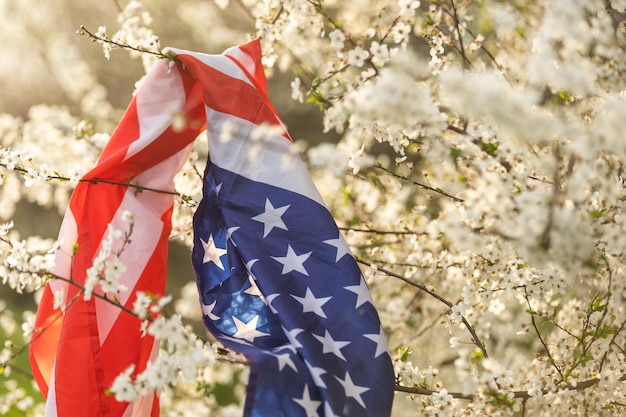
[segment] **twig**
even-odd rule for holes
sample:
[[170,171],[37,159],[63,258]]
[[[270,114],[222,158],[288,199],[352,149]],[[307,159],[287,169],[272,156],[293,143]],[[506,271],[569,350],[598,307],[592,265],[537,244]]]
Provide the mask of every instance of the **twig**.
[[386,235],[390,234],[397,235],[424,235],[428,234],[424,232],[415,232],[407,230],[402,231],[398,230],[380,230],[368,228],[366,229],[362,228],[342,227],[338,227],[339,230],[354,232],[367,233]]
[[125,49],[129,49],[138,52],[142,53],[146,53],[154,55],[162,59],[176,59],[174,55],[165,54],[159,51],[154,51],[130,45],[131,44],[124,44],[113,40],[109,38],[102,38],[93,33],[86,29],[84,25],[81,25],[78,34],[86,34],[95,41],[99,42],[108,43],[117,47]]
[[463,65],[464,69],[468,69],[471,64],[465,53],[462,35],[460,31],[460,20],[459,20],[456,6],[454,0],[450,0],[453,10],[453,16],[455,23],[455,27],[459,41],[459,50],[463,60]]
[[[148,316],[144,318],[140,316],[131,309],[127,307],[119,302],[111,299],[104,294],[100,294],[92,291],[92,296],[107,302],[113,305],[123,311],[135,317],[140,320],[146,320],[150,322],[154,321],[153,317]],[[85,287],[77,282],[71,278],[65,278],[57,275],[51,274],[46,274],[52,279],[56,279],[70,284],[78,288],[79,292],[77,295],[84,293]]]
[[[82,178],[77,181],[80,182],[96,184],[102,183],[112,185],[124,186],[136,189],[139,192],[148,191],[162,194],[166,194],[180,197],[186,201],[192,200],[190,196],[184,195],[174,191],[165,190],[142,186],[136,183],[131,183],[130,179],[124,182],[96,178],[86,179]],[[55,180],[63,182],[68,182],[73,180],[71,178],[58,174],[48,175],[45,179],[45,181]],[[28,172],[28,170],[20,166],[16,166],[11,170],[24,174]],[[0,166],[8,169],[5,164],[0,164]]]
[[[576,385],[566,384],[556,387],[560,390],[579,391],[595,386],[601,381],[598,377],[576,383]],[[413,387],[408,387],[400,385],[395,385],[395,391],[428,396],[439,392],[440,391]],[[477,393],[472,393],[468,394],[457,392],[449,392],[447,393],[456,399],[467,400],[474,400],[484,398],[488,393],[482,395]],[[519,399],[526,400],[533,397],[526,391],[519,390],[509,392],[514,399]],[[542,395],[548,394],[552,390],[543,388],[541,391]],[[626,381],[626,375],[622,375],[618,381],[622,382]]]
[[547,343],[544,339],[540,332],[535,319],[536,314],[532,308],[526,287],[524,287],[524,296],[528,306],[528,311],[531,318],[531,323],[536,333],[539,340],[547,354],[548,355],[550,364],[553,366],[563,381],[565,380],[564,376],[561,370],[556,361],[552,355]]
[[424,189],[435,192],[444,196],[450,198],[456,202],[463,202],[464,200],[447,193],[439,188],[435,188],[426,184],[418,182],[396,173],[390,170],[379,165],[375,165],[374,168],[385,172],[399,179],[407,181]]
[[[235,0],[235,2],[244,12],[248,17],[254,21],[256,19],[255,17],[247,6],[240,0]],[[282,9],[282,4],[281,7]]]
[[[33,330],[32,336],[30,340],[22,346],[14,353],[4,362],[0,363],[0,369],[5,367],[9,365],[13,360],[20,356],[29,348],[33,341],[37,340],[46,330],[54,325],[57,320],[64,316],[60,308],[56,315],[50,322],[47,326],[41,328],[37,328]],[[66,309],[70,307],[79,297],[80,293],[78,293],[67,303]],[[43,274],[47,276],[49,274]]]
[[[447,307],[452,308],[454,304],[428,288],[424,285],[407,278],[401,275],[383,268],[377,268],[377,270],[389,276],[400,279],[408,284],[417,288],[425,292],[434,298],[446,305]],[[462,316],[462,322],[470,334],[474,342],[481,352],[484,358],[488,358],[489,356],[484,345],[473,328],[466,319]],[[356,259],[357,262],[372,268],[373,263],[360,259]]]
[[114,3],[118,11],[118,13],[122,13],[123,11],[122,7],[120,5],[118,0],[113,0]]

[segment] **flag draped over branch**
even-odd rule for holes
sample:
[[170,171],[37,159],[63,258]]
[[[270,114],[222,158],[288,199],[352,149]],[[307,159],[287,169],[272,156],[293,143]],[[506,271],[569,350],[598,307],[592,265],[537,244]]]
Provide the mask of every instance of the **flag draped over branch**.
[[[368,290],[355,261],[310,178],[278,116],[267,98],[259,41],[253,41],[215,56],[173,49],[179,64],[167,71],[167,61],[157,63],[143,83],[96,165],[84,178],[136,184],[149,189],[172,190],[172,179],[183,161],[195,136],[206,126],[208,132],[210,161],[205,170],[203,196],[194,216],[194,245],[192,257],[206,327],[225,345],[244,354],[250,361],[251,372],[244,412],[245,417],[388,416],[392,405],[394,376],[385,338]],[[75,416],[77,410],[88,416],[158,416],[158,399],[152,394],[133,404],[119,403],[105,393],[117,375],[133,363],[140,372],[157,350],[155,340],[140,335],[138,319],[95,297],[85,301],[74,287],[55,279],[45,287],[32,340],[31,360],[38,384],[47,397],[46,416]],[[137,291],[163,294],[172,195],[129,187],[84,181],[75,188],[60,234],[62,242],[53,274],[84,284],[87,269],[93,264],[110,223],[122,225],[121,213],[127,209],[135,215],[133,236],[120,258],[128,267],[119,280],[129,289],[119,297],[123,304],[131,308]],[[64,311],[53,309],[55,291],[63,288],[66,299]],[[172,129],[172,120],[182,114],[187,122],[185,129]]]

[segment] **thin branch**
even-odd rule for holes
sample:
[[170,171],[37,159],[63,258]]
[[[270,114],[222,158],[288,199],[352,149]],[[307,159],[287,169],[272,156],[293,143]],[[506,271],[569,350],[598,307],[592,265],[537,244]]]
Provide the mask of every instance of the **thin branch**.
[[[20,356],[29,348],[33,341],[37,340],[47,329],[51,327],[55,324],[57,320],[64,316],[62,311],[60,309],[47,326],[39,328],[34,329],[31,338],[28,342],[23,345],[4,362],[0,362],[0,369],[1,369],[7,366],[15,359]],[[79,298],[80,293],[77,293],[67,304],[66,309],[73,305],[75,301]]]
[[397,347],[400,348],[411,344],[411,342],[423,336],[429,331],[433,329],[442,319],[447,313],[443,312],[437,316],[429,323],[424,326],[409,337],[403,340],[401,344]]
[[[96,184],[102,183],[105,184],[123,186],[133,188],[140,192],[147,191],[181,197],[184,201],[191,201],[192,199],[190,196],[184,195],[174,191],[165,190],[148,187],[143,186],[137,183],[131,183],[130,179],[124,182],[108,180],[99,178],[86,179],[82,178],[77,181],[80,182]],[[73,180],[68,177],[58,174],[48,175],[45,179],[45,181],[49,181],[54,180],[62,182],[69,182]],[[16,166],[11,170],[18,172],[22,175],[28,173],[28,170],[20,166]],[[4,164],[0,164],[0,167],[9,168]],[[200,175],[196,169],[196,173]]]
[[[235,2],[244,12],[252,21],[255,21],[256,19],[255,17],[250,10],[242,1],[243,0],[235,0]],[[281,4],[281,8],[282,10],[282,6]]]
[[[434,298],[446,305],[447,307],[452,308],[454,304],[428,288],[424,285],[407,278],[401,275],[383,268],[377,268],[377,270],[387,275],[401,280],[412,286],[413,286],[425,292]],[[481,352],[484,358],[488,358],[489,356],[483,343],[478,336],[474,329],[464,317],[462,317],[462,322],[470,334],[474,342]],[[360,259],[356,259],[357,262],[370,267],[374,265],[373,263]]]
[[[114,300],[110,298],[105,294],[95,293],[97,292],[92,292],[92,296],[107,302],[113,305],[123,311],[135,317],[140,320],[146,320],[150,322],[154,321],[153,317],[148,316],[144,318],[140,316],[131,309],[122,304],[118,301]],[[47,275],[52,279],[56,279],[70,284],[78,288],[79,292],[77,295],[83,294],[86,288],[74,280],[70,278],[65,278],[57,275],[51,274]]]
[[531,323],[536,333],[539,340],[547,354],[549,358],[550,363],[558,373],[562,380],[565,380],[564,376],[561,370],[556,361],[552,355],[547,343],[544,339],[539,330],[535,317],[536,314],[532,308],[529,296],[526,287],[524,287],[524,296],[527,303],[528,308],[531,319]]
[[[480,48],[487,56],[501,73],[504,78],[511,87],[513,87],[513,84],[506,74],[503,66],[499,64],[492,52],[485,46],[483,42],[480,46]],[[476,39],[476,36],[470,28],[460,22],[457,15],[456,9],[453,2],[454,12],[452,13],[446,8],[440,5],[445,13],[454,19],[457,31],[458,31],[460,24],[463,28],[473,39]],[[463,56],[464,60],[464,66],[471,63],[464,54]],[[459,48],[455,48],[460,52]],[[461,44],[462,46],[462,39]]]
[[460,53],[463,59],[463,66],[465,70],[471,64],[469,60],[466,55],[464,47],[462,35],[460,29],[461,24],[458,15],[456,6],[454,0],[450,0],[453,10],[453,17],[455,22],[455,26],[459,43]]
[[113,0],[113,2],[115,5],[117,10],[119,14],[123,13],[123,10],[118,0]]
[[340,227],[338,227],[339,230],[346,231],[364,233],[370,233],[374,234],[387,235],[391,234],[396,235],[425,235],[428,233],[422,232],[415,232],[407,230],[402,231],[398,230],[381,230],[369,228],[366,229],[364,228]]
[[126,44],[115,41],[107,37],[103,38],[91,32],[82,25],[77,33],[81,35],[86,34],[93,40],[97,42],[101,42],[110,44],[123,49],[129,49],[138,52],[142,53],[146,53],[154,55],[162,59],[177,59],[172,55],[165,54],[159,51],[155,51]]
[[[579,382],[575,385],[569,384],[564,384],[556,388],[560,390],[581,391],[590,388],[596,385],[600,382],[600,378],[594,378]],[[400,385],[395,385],[395,391],[428,396],[439,392],[440,391],[413,387],[408,387]],[[484,394],[472,393],[468,394],[457,392],[448,392],[453,398],[463,400],[474,400],[484,398],[488,393]],[[533,397],[526,391],[519,390],[508,392],[515,399],[527,400]],[[545,388],[541,390],[542,395],[547,394],[553,390]],[[622,382],[626,381],[626,375],[622,375],[618,381]],[[507,394],[507,392],[502,393]]]
[[439,188],[435,188],[429,185],[415,181],[404,176],[396,173],[390,170],[379,165],[375,165],[374,168],[385,172],[391,175],[396,178],[407,181],[424,189],[437,193],[446,197],[450,198],[456,202],[463,202],[464,200],[447,193]]

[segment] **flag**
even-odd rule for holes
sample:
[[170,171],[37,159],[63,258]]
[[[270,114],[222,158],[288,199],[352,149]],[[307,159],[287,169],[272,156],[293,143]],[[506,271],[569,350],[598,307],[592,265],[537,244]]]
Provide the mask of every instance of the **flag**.
[[210,56],[175,50],[176,56],[202,84],[206,111],[210,161],[204,175],[203,199],[194,215],[194,246],[192,255],[206,327],[226,346],[243,354],[249,359],[251,372],[244,412],[245,417],[335,417],[382,417],[390,414],[394,385],[394,374],[383,331],[367,287],[354,258],[318,192],[280,120],[266,96],[266,81],[262,70],[260,44],[255,42],[225,52],[224,56]]
[[[208,133],[210,160],[205,171],[203,197],[194,216],[194,245],[192,257],[206,327],[226,346],[245,355],[250,363],[250,375],[244,417],[389,416],[393,396],[394,376],[384,334],[369,292],[357,265],[268,98],[258,39],[215,56],[170,48],[178,63],[168,73],[166,61],[158,62],[143,83],[95,167],[75,189],[60,232],[62,243],[53,273],[83,283],[109,223],[119,224],[120,214],[127,209],[136,216],[132,241],[122,255],[133,260],[121,280],[130,289],[120,300],[130,307],[137,290],[162,294],[172,197],[152,189],[172,190],[172,178],[184,160],[191,141],[206,124]],[[116,375],[133,363],[140,372],[156,351],[155,340],[140,337],[137,319],[98,299],[73,298],[77,290],[55,279],[45,288],[32,341],[31,358],[36,379],[47,398],[46,416],[75,415],[77,409],[90,416],[137,416],[158,415],[158,400],[153,394],[133,404],[119,403],[105,393]],[[54,293],[63,286],[68,306],[62,312],[53,308]],[[172,117],[181,113],[189,123],[181,132],[172,128]],[[141,185],[145,190],[138,193],[136,188],[89,182],[94,179]]]

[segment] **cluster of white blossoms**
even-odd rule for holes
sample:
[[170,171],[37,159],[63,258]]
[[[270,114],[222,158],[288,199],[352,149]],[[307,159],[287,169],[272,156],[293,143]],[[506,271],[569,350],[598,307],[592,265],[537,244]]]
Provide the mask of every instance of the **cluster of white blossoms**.
[[197,338],[195,334],[187,328],[183,327],[180,316],[176,315],[167,318],[161,316],[147,325],[147,333],[159,340],[163,340],[161,352],[157,358],[149,362],[146,369],[134,375],[135,369],[133,364],[117,377],[110,388],[111,393],[120,401],[137,401],[141,396],[149,395],[155,390],[160,391],[167,385],[176,385],[179,381],[188,382],[195,381],[198,376],[198,370],[210,365],[216,358],[216,354],[209,346],[205,348],[205,342]]
[[[297,107],[313,103],[320,109],[323,125],[306,139],[326,142],[308,149],[307,156],[315,180],[363,270],[394,355],[398,389],[395,415],[468,416],[519,416],[624,415],[626,400],[626,252],[626,193],[624,186],[626,103],[626,3],[622,0],[533,1],[459,0],[355,0],[180,1],[176,13],[193,36],[205,43],[212,38],[229,45],[244,42],[248,33],[261,37],[267,74],[275,75]],[[106,87],[95,78],[91,63],[61,41],[46,47],[50,67],[71,106],[36,105],[23,115],[0,114],[0,275],[6,287],[23,292],[41,286],[40,273],[50,266],[53,241],[35,236],[21,239],[11,221],[23,201],[64,210],[73,181],[93,164],[120,113],[108,102]],[[246,371],[240,360],[202,341],[177,315],[159,316],[169,298],[156,300],[145,294],[138,297],[135,314],[146,320],[143,330],[163,340],[161,356],[139,374],[132,368],[120,376],[112,390],[120,399],[134,399],[153,388],[162,391],[163,415],[178,416],[193,408],[197,414],[239,415]],[[209,152],[200,140],[177,178],[172,237],[191,246],[191,217],[201,194],[201,172]],[[147,11],[156,5],[131,1],[120,16],[118,34],[109,38],[104,27],[95,32],[100,38],[154,51],[159,48]],[[16,391],[8,380],[13,397],[0,395],[0,409],[25,410],[36,415],[41,405]],[[173,303],[183,320],[198,313],[186,307],[198,299],[188,286]],[[21,327],[8,308],[0,308],[0,333],[15,338]],[[115,277],[123,268],[112,253],[91,275]],[[7,367],[17,349],[10,343],[0,349],[0,363]],[[213,396],[225,389],[232,398],[227,401]],[[323,132],[336,134],[338,143],[329,143]],[[226,126],[221,134],[225,141],[233,132]],[[108,289],[114,293],[119,290],[112,278]],[[146,67],[155,56],[143,53]]]
[[17,233],[13,231],[14,222],[0,224],[0,277],[2,284],[7,286],[19,293],[30,292],[41,287],[49,270],[54,266],[54,252],[56,248],[56,241],[49,239],[43,239],[35,235],[22,240]]
[[120,293],[128,291],[128,287],[120,282],[121,277],[128,268],[121,260],[121,256],[126,246],[131,240],[132,232],[134,221],[132,213],[128,212],[123,212],[122,219],[129,224],[129,229],[126,231],[115,229],[112,224],[108,225],[106,233],[100,244],[100,248],[93,261],[93,264],[87,269],[84,287],[84,299],[89,301],[97,285],[100,293],[115,296]]
[[118,15],[117,22],[120,27],[113,35],[108,36],[106,26],[99,26],[94,38],[98,43],[102,44],[104,56],[110,60],[111,51],[120,47],[129,46],[130,53],[131,57],[140,58],[146,72],[152,67],[158,56],[146,52],[158,53],[160,50],[160,40],[154,33],[150,26],[152,22],[152,17],[140,1],[131,1],[125,7],[122,12]]

